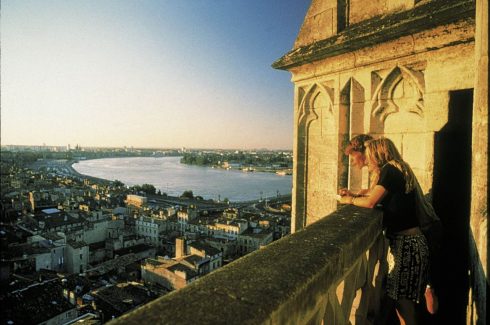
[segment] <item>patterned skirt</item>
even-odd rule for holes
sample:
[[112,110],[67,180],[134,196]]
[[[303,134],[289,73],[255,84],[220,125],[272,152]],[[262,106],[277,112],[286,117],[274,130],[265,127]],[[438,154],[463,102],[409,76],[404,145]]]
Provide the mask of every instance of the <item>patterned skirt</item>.
[[390,298],[397,300],[404,298],[419,303],[424,293],[428,278],[429,262],[429,251],[426,239],[424,235],[388,235],[390,246],[388,257],[389,270],[387,280],[387,293]]

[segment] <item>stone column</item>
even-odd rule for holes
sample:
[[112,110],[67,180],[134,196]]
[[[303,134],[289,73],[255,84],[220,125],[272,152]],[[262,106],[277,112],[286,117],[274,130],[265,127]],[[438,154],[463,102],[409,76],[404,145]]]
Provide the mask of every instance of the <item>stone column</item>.
[[474,92],[472,154],[472,173],[470,231],[470,268],[472,280],[472,285],[468,311],[468,324],[486,324],[486,293],[488,272],[487,268],[488,228],[488,123],[488,0],[476,0],[475,59],[475,81]]

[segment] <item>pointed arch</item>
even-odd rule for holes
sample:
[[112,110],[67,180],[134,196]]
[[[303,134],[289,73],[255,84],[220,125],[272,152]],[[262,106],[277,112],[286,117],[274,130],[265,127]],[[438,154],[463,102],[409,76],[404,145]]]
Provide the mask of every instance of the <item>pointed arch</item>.
[[[400,111],[400,109],[404,109],[411,113],[424,117],[424,103],[425,85],[423,73],[419,71],[412,70],[403,66],[397,66],[393,68],[379,85],[374,93],[373,100],[372,117],[377,118],[379,123],[383,124],[388,115]],[[407,86],[403,82],[412,88],[413,96],[412,103],[405,107],[401,107],[397,102],[397,96],[396,92],[405,92],[405,89],[400,88]]]
[[340,89],[339,112],[339,138],[338,145],[339,149],[338,166],[338,182],[339,186],[349,188],[361,188],[362,178],[363,172],[357,168],[351,168],[349,159],[344,153],[344,149],[352,137],[359,134],[364,133],[364,120],[365,94],[366,90],[358,80],[352,76],[346,82],[344,86]]
[[[323,129],[322,125],[325,115],[325,113],[332,116],[332,118],[327,118],[327,122],[336,123],[333,120],[333,90],[327,86],[319,83],[315,83],[300,90],[298,98],[298,116],[296,121],[297,129],[297,142],[296,146],[297,160],[295,177],[296,207],[294,224],[297,230],[303,228],[313,221],[307,220],[308,210],[308,185],[309,179],[308,175],[312,172],[309,168],[311,156],[311,146],[317,147],[314,143],[318,141],[318,136],[314,133],[318,131],[321,135]],[[314,137],[313,143],[310,141]]]
[[306,90],[301,90],[304,92],[300,98],[299,109],[298,125],[309,124],[313,120],[320,118],[316,111],[315,102],[320,95],[326,95],[328,103],[328,108],[331,113],[332,111],[333,101],[333,97],[332,90],[320,84],[315,83],[307,88]]

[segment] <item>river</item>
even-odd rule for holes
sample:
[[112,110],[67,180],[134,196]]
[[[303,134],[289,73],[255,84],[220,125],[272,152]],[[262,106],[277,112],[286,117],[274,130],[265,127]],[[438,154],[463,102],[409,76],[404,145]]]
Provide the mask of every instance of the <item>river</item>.
[[192,166],[179,163],[182,157],[160,157],[156,158],[146,157],[132,157],[128,158],[107,158],[81,161],[74,164],[73,168],[81,174],[111,180],[118,180],[129,186],[147,184],[152,184],[158,189],[172,196],[180,196],[185,190],[192,190],[194,195],[198,195],[206,199],[218,199],[223,200],[227,198],[233,202],[250,200],[287,194],[291,194],[292,184],[292,179],[291,175],[280,176],[273,173],[255,172],[245,172],[234,170],[215,169],[208,167]]

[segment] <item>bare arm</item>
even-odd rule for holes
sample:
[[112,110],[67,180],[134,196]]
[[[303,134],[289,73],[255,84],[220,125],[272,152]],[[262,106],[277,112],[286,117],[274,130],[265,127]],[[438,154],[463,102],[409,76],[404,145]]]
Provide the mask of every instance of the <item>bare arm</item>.
[[362,189],[358,191],[354,192],[353,192],[346,188],[343,188],[339,190],[339,194],[342,196],[346,196],[346,195],[355,197],[364,196],[371,190],[367,189]]
[[364,196],[360,196],[356,197],[351,195],[342,196],[339,201],[340,203],[345,204],[351,204],[362,207],[370,208],[374,208],[381,200],[387,192],[385,188],[380,185],[376,185],[376,186],[364,194]]
[[358,196],[367,196],[370,191],[370,189],[362,189],[355,195]]

